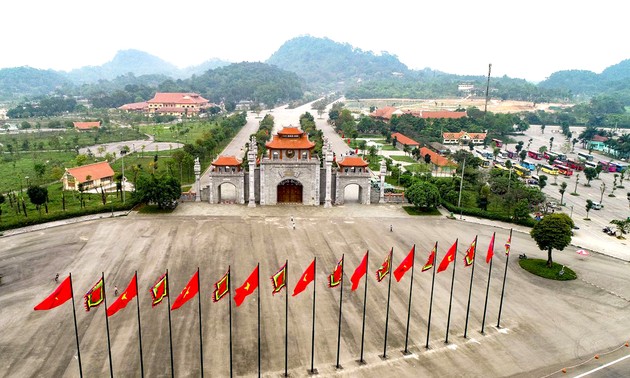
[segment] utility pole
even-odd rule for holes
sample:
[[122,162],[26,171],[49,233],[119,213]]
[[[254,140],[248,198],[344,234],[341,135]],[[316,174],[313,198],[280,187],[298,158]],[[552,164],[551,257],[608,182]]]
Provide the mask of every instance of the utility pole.
[[484,119],[487,112],[487,107],[489,99],[489,86],[490,82],[491,70],[492,64],[490,63],[489,65],[487,81],[486,94],[484,110]]
[[465,166],[466,159],[464,159],[462,167],[462,169],[460,181],[459,195],[458,202],[458,207],[460,207],[460,220],[462,219],[463,215],[463,211],[461,208],[461,200],[463,184],[463,181]]

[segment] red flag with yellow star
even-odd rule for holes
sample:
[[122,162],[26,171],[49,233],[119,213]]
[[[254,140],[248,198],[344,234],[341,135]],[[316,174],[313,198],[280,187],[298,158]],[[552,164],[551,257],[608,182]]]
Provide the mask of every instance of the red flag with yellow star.
[[315,261],[314,259],[304,272],[296,284],[292,296],[295,296],[304,291],[309,284],[314,281],[315,275]]
[[411,249],[407,256],[401,263],[394,271],[394,276],[397,282],[399,282],[407,271],[412,267],[414,263],[415,253],[415,244],[414,244]]
[[450,264],[454,260],[456,256],[457,246],[457,239],[456,241],[451,247],[446,254],[440,264],[437,271],[438,273],[447,269]]
[[137,277],[135,273],[132,279],[128,286],[121,294],[107,309],[107,316],[112,316],[117,312],[125,307],[128,303],[132,299],[137,295]]
[[254,292],[258,287],[259,278],[258,275],[258,265],[246,280],[241,287],[236,288],[234,298],[237,307],[241,305],[245,298]]
[[71,280],[69,276],[45,299],[35,307],[34,306],[34,310],[49,310],[58,306],[64,303],[72,298]]
[[188,283],[183,289],[179,296],[175,300],[172,306],[171,310],[174,310],[180,307],[185,303],[196,295],[199,291],[199,285],[198,270],[192,277]]

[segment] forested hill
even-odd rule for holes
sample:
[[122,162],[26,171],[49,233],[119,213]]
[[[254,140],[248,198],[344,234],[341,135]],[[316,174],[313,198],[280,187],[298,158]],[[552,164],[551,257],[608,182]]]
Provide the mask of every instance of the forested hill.
[[335,42],[327,38],[318,38],[310,36],[302,36],[290,40],[284,43],[266,62],[288,71],[294,72],[304,79],[307,83],[316,87],[328,88],[339,82],[343,82],[390,77],[400,74],[405,74],[409,71],[407,66],[400,62],[396,56],[384,52],[379,55],[353,47],[349,44]]
[[25,96],[42,95],[47,94],[71,85],[70,81],[62,75],[55,71],[51,70],[42,70],[29,67],[10,68],[0,69],[0,99],[17,99]]
[[555,72],[547,79],[539,84],[540,88],[561,89],[570,91],[575,95],[583,95],[590,96],[602,94],[616,96],[622,98],[624,103],[630,103],[630,58],[612,66],[607,68],[600,74],[584,70],[568,70]]

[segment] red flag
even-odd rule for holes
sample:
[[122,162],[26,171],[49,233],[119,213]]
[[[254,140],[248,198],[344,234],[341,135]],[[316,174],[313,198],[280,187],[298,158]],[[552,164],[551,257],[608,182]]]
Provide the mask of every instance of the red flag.
[[199,292],[199,287],[198,270],[192,277],[186,286],[182,290],[180,294],[175,300],[172,306],[171,310],[177,309],[193,297]]
[[33,308],[36,310],[49,310],[58,306],[64,303],[72,298],[71,279],[69,275],[46,299]]
[[456,256],[457,246],[457,239],[456,241],[451,247],[446,254],[442,260],[439,266],[437,271],[438,273],[447,269],[450,264],[454,260]]
[[333,273],[328,276],[328,285],[331,289],[341,284],[342,280],[342,275],[343,263],[344,257],[342,256],[341,260],[339,260],[338,264],[337,264]]
[[243,285],[235,290],[234,300],[237,307],[241,305],[245,298],[254,292],[258,287],[258,265],[252,272]]
[[284,288],[286,287],[286,272],[287,264],[285,263],[280,269],[280,270],[271,277],[273,288],[272,294],[274,295],[279,292]]
[[511,246],[511,231],[508,240],[505,245],[505,252],[506,256],[509,255]]
[[303,273],[296,285],[293,292],[292,296],[295,296],[305,290],[308,285],[314,280],[315,274],[315,259]]
[[391,262],[393,251],[393,247],[387,255],[385,260],[377,271],[376,273],[377,281],[380,282],[390,273],[391,267]]
[[351,291],[353,291],[357,289],[361,279],[367,272],[368,252],[366,252],[362,261],[358,267],[355,270],[352,276],[351,275],[351,280],[352,284]]
[[465,266],[469,266],[473,264],[476,248],[476,244],[477,238],[475,238],[467,250],[464,258],[464,262]]
[[112,316],[117,312],[125,307],[128,303],[132,299],[137,295],[137,279],[135,273],[128,286],[115,301],[111,304],[107,310],[107,316]]
[[213,302],[217,302],[223,298],[229,291],[229,284],[230,270],[228,270],[220,280],[215,283],[215,289],[213,293],[213,297],[212,298]]
[[154,307],[162,302],[163,299],[168,296],[168,288],[167,277],[165,273],[164,275],[159,278],[154,285],[150,288],[150,292],[152,297],[152,307]]
[[426,263],[425,264],[422,268],[422,272],[426,271],[432,268],[433,268],[435,260],[436,253],[437,243],[434,246],[433,250],[431,251]]
[[490,263],[491,260],[494,254],[494,249],[495,233],[493,233],[488,249],[486,259],[486,263]]
[[398,283],[399,282],[407,271],[413,266],[415,257],[415,244],[414,244],[411,249],[408,255],[394,271],[394,276]]
[[97,282],[84,296],[84,306],[87,312],[89,312],[91,308],[97,307],[103,302],[104,298],[104,280],[102,277]]

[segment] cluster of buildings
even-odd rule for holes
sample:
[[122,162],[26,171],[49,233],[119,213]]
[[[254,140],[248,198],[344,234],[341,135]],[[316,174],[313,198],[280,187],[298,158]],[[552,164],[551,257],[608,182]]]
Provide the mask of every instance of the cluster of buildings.
[[124,111],[141,113],[149,116],[162,115],[169,115],[181,118],[189,118],[199,116],[204,110],[218,106],[196,93],[165,93],[157,92],[153,98],[147,101],[122,105],[119,109]]

